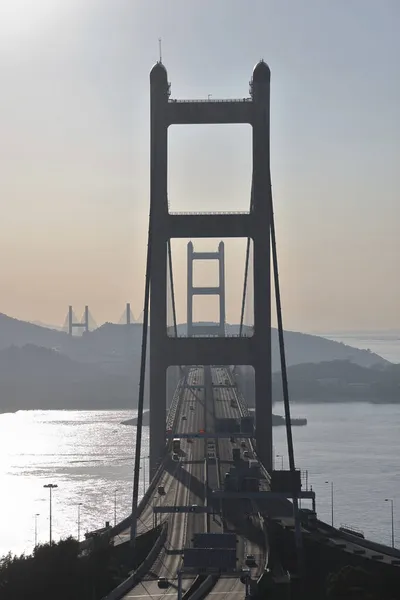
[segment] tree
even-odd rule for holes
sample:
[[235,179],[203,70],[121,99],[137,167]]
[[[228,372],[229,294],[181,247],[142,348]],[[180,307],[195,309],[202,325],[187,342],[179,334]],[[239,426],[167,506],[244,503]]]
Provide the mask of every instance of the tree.
[[13,556],[9,554],[0,559],[0,594],[1,600],[26,600],[40,598],[40,600],[69,600],[73,598],[75,600],[100,599],[108,593],[115,585],[113,574],[116,570],[112,554],[112,545],[108,542],[95,545],[88,551],[81,553],[79,543],[71,537],[51,545],[47,544],[36,547],[32,555]]
[[331,600],[381,600],[375,593],[375,582],[369,573],[358,567],[345,566],[338,572],[328,576],[326,589],[327,593],[327,597]]

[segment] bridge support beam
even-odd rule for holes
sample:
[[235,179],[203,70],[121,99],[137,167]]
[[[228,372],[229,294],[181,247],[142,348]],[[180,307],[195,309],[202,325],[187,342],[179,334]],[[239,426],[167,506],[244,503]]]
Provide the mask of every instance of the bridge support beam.
[[[151,186],[152,236],[150,330],[150,465],[153,472],[165,448],[166,370],[168,366],[188,364],[221,365],[244,364],[253,366],[255,371],[256,419],[256,436],[257,454],[267,469],[272,470],[272,409],[271,386],[271,313],[270,256],[271,191],[269,133],[270,70],[262,60],[253,71],[251,98],[224,102],[211,100],[187,102],[169,99],[170,90],[166,68],[160,62],[154,66],[150,75],[151,99]],[[239,339],[221,337],[176,339],[167,336],[167,242],[174,237],[191,237],[195,231],[197,237],[222,237],[222,231],[229,237],[244,236],[253,239],[254,261],[254,334],[252,338]],[[167,185],[167,131],[170,124],[199,124],[204,123],[249,123],[253,130],[253,176],[251,209],[248,214],[192,215],[175,215],[168,212]],[[188,355],[198,358],[188,363]]]

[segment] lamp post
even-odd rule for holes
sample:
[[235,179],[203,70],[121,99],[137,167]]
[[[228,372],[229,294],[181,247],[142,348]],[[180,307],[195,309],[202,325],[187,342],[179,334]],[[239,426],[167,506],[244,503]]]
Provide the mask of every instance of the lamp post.
[[58,486],[57,484],[48,483],[50,484],[46,484],[42,487],[49,489],[49,531],[50,545],[52,545],[52,490],[59,487]]
[[34,516],[35,520],[35,549],[37,546],[37,520],[38,516],[40,516],[39,512],[38,514],[37,512]]
[[284,459],[283,455],[279,454],[278,455],[277,453],[276,458],[281,458],[281,470],[285,469],[284,468]]
[[149,456],[144,456],[140,459],[144,461],[143,464],[143,468],[144,486],[144,491],[146,491],[146,463],[145,461],[151,457]]
[[80,541],[80,537],[81,521],[81,509],[82,503],[78,503],[78,513],[77,524],[77,528],[78,542]]
[[394,535],[394,500],[386,497],[385,502],[390,502],[391,504],[391,532],[392,544],[392,548],[396,547],[395,546]]
[[117,487],[114,491],[114,527],[116,526],[117,518],[117,495],[118,489]]
[[331,525],[333,528],[334,524],[334,483],[332,480],[331,482],[327,481],[326,480],[325,484],[329,484],[330,482],[331,490]]

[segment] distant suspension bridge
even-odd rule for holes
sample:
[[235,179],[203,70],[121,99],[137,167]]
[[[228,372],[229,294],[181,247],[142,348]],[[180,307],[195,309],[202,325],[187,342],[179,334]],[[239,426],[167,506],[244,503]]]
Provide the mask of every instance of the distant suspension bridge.
[[[72,306],[70,305],[63,324],[62,329],[70,335],[82,335],[82,333],[92,331],[98,328],[96,321],[91,313],[88,305],[84,306],[84,311],[82,317],[78,318]],[[123,325],[143,324],[143,311],[135,320],[130,303],[127,303],[125,308],[116,324]]]

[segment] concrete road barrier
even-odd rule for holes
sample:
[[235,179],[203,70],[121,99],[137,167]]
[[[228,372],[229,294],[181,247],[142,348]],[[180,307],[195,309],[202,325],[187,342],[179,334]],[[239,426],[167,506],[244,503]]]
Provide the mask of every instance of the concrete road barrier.
[[168,523],[164,522],[161,533],[147,557],[136,570],[136,571],[106,596],[102,600],[119,600],[129,591],[138,584],[151,568],[160,552],[166,540],[168,531]]

